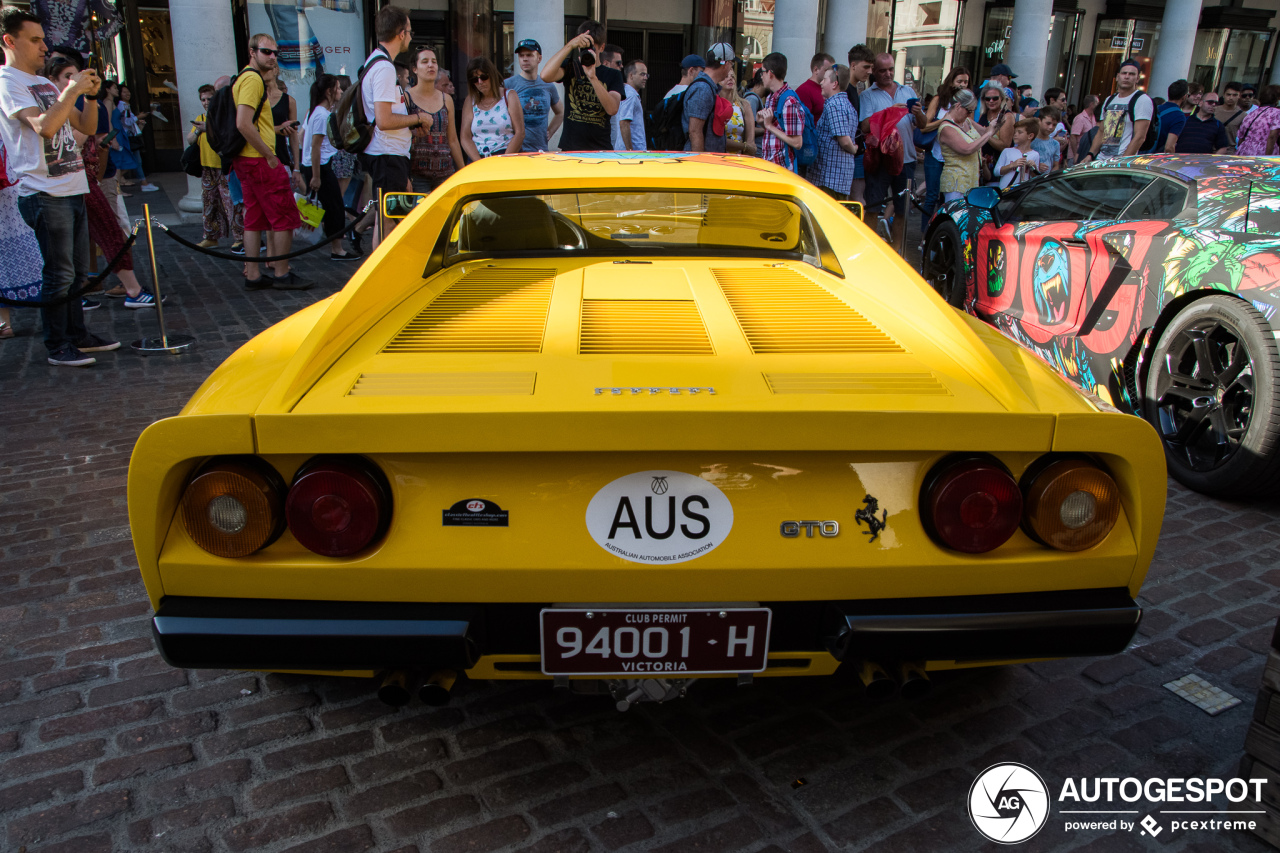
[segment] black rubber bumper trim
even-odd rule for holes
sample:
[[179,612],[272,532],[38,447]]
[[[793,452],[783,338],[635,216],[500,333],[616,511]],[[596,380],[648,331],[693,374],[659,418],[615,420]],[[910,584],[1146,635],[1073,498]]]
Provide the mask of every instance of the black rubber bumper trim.
[[188,668],[279,669],[315,669],[326,670],[403,668],[468,669],[479,659],[475,607],[467,605],[398,604],[166,597],[152,620],[153,633],[162,657],[173,666]]
[[837,659],[950,660],[991,660],[1021,658],[1111,655],[1124,651],[1137,629],[1143,611],[1123,588],[973,596],[842,601],[830,603],[824,620],[827,647]]

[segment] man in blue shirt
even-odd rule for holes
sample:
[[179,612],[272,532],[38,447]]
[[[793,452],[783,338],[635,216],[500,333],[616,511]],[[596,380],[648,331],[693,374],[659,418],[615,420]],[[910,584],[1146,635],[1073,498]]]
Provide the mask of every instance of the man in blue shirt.
[[1171,133],[1175,138],[1182,134],[1187,116],[1184,109],[1189,90],[1188,80],[1180,79],[1170,84],[1167,90],[1168,100],[1157,109],[1160,130],[1155,149],[1156,152],[1173,153],[1173,146],[1168,143]]
[[708,66],[693,79],[684,95],[685,99],[682,117],[682,125],[688,139],[684,150],[696,152],[724,153],[726,149],[724,132],[725,121],[716,122],[716,100],[721,83],[730,72],[735,55],[732,46],[724,42],[712,45],[706,56]]
[[1205,93],[1195,113],[1187,117],[1181,134],[1170,134],[1167,145],[1173,145],[1173,151],[1177,153],[1226,154],[1232,147],[1224,125],[1213,115],[1220,103],[1218,93],[1210,91]]
[[540,44],[534,39],[524,39],[516,47],[517,71],[503,83],[505,87],[516,92],[523,108],[525,131],[524,141],[521,150],[527,152],[548,151],[548,141],[557,131],[563,119],[564,109],[556,85],[542,81],[538,74],[538,67],[542,58]]

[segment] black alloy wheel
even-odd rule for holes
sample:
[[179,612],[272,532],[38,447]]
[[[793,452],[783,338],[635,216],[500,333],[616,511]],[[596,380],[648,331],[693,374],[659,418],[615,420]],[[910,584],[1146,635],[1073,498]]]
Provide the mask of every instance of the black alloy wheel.
[[1155,347],[1148,370],[1144,403],[1145,415],[1163,440],[1170,473],[1186,486],[1200,492],[1224,496],[1252,495],[1270,491],[1280,475],[1280,357],[1271,328],[1257,310],[1239,298],[1216,294],[1194,302],[1174,317]]
[[928,237],[923,254],[922,267],[922,276],[947,303],[958,308],[963,308],[965,290],[961,233],[955,223],[948,219],[940,223]]

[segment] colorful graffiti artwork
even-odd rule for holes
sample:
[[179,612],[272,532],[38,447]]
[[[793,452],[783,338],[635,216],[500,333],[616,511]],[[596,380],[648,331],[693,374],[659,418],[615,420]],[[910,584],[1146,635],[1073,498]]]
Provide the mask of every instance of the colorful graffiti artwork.
[[1280,311],[1280,159],[1150,155],[1085,165],[1036,182],[1037,186],[1106,168],[1142,168],[1195,185],[1195,214],[1163,219],[1091,221],[1020,221],[1016,214],[1016,199],[1000,208],[1013,221],[1003,223],[990,212],[969,207],[961,200],[949,203],[940,212],[956,224],[964,242],[963,269],[957,271],[966,285],[965,308],[1031,350],[1077,386],[1132,410],[1132,379],[1126,371],[1140,370],[1142,351],[1159,319],[1175,300],[1198,291],[1231,292],[1249,300],[1270,322]]

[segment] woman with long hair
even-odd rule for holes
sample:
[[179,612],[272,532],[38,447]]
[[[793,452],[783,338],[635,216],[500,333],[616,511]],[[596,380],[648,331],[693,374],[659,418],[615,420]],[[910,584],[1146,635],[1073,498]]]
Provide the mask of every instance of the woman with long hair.
[[462,108],[462,148],[473,161],[499,154],[513,154],[521,151],[524,135],[523,110],[517,92],[506,90],[494,64],[486,57],[475,57],[468,63],[466,74],[468,94]]
[[719,96],[733,104],[733,114],[725,125],[726,152],[752,156],[756,155],[754,112],[739,94],[736,84],[736,72],[731,70],[720,84]]
[[287,84],[280,77],[280,70],[277,66],[274,72],[266,75],[266,91],[275,129],[275,152],[278,159],[290,172],[290,179],[295,190],[302,192],[305,185],[305,179],[302,174],[299,152],[302,136],[298,117],[296,100],[288,93]]
[[994,127],[995,131],[982,147],[981,156],[983,179],[988,186],[999,186],[999,176],[994,175],[994,166],[1001,153],[1012,143],[1014,125],[1018,118],[1007,98],[1003,89],[997,86],[987,86],[980,93],[980,108],[977,118],[977,125],[984,127]]
[[1246,156],[1268,156],[1275,152],[1276,146],[1277,131],[1280,127],[1280,107],[1276,106],[1280,98],[1280,85],[1267,85],[1262,88],[1259,99],[1259,106],[1247,115],[1239,127],[1236,154]]
[[926,189],[922,212],[922,234],[927,230],[929,220],[936,208],[939,195],[939,185],[943,168],[943,154],[937,133],[953,103],[957,90],[970,88],[971,75],[970,70],[961,66],[952,69],[944,79],[937,92],[922,113],[916,117],[916,124],[922,134],[934,134],[932,141],[925,149],[923,157],[926,183]]
[[[117,84],[113,81],[110,85],[115,88],[112,93],[116,100],[116,105],[111,118],[112,127],[118,131],[116,139],[120,148],[113,147],[110,156],[112,162],[122,173],[119,181],[120,187],[128,187],[138,183],[142,192],[154,192],[160,188],[148,182],[140,159],[141,143],[141,130],[145,123],[145,118],[149,113],[134,114],[131,105],[132,90],[124,83]],[[125,180],[132,171],[139,180],[133,181]]]
[[999,125],[989,125],[984,129],[970,120],[978,104],[972,92],[966,88],[954,90],[950,109],[946,112],[939,128],[938,139],[943,155],[943,166],[939,182],[939,189],[945,202],[960,198],[981,183],[981,150],[997,131]]
[[439,68],[435,50],[430,47],[419,47],[410,51],[410,70],[416,77],[415,85],[409,90],[409,112],[425,114],[423,123],[427,130],[425,136],[413,135],[410,156],[410,176],[415,192],[429,193],[456,171],[463,167],[464,161],[455,123],[453,99],[438,88]]
[[355,260],[361,257],[360,253],[343,250],[342,233],[346,220],[340,184],[331,163],[336,150],[327,136],[327,125],[331,111],[341,97],[341,85],[334,75],[320,73],[310,89],[310,109],[306,119],[304,141],[300,155],[303,177],[308,180],[309,190],[317,193],[318,202],[325,209],[321,227],[326,235],[330,235],[331,260]]
[[[101,158],[97,135],[84,136],[73,129],[73,134],[80,145],[89,191],[85,199],[85,204],[90,238],[103,252],[108,260],[115,258],[125,246],[126,240],[115,214],[97,182],[106,167]],[[155,306],[155,298],[151,292],[141,286],[133,271],[133,257],[130,249],[108,270],[116,274],[125,289],[125,308],[150,308]],[[47,61],[42,72],[60,91],[66,89],[78,69],[68,58],[57,56]]]

